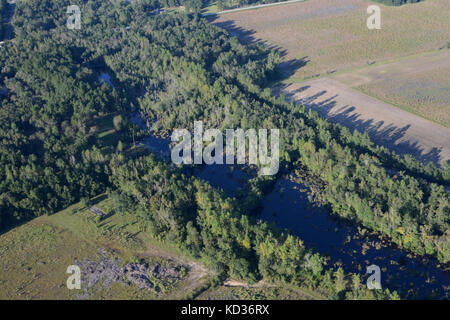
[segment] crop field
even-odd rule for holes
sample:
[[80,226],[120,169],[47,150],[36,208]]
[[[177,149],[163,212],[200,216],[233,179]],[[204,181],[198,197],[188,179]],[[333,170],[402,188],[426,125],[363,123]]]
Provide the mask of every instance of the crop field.
[[364,69],[336,76],[337,80],[346,83],[368,95],[372,96],[437,123],[450,128],[450,50],[445,50],[435,53],[407,59],[401,61]]
[[419,78],[410,78],[406,76],[392,78],[386,81],[377,81],[371,84],[363,85],[357,88],[365,93],[379,98],[392,104],[398,106],[450,128],[450,69],[446,70],[442,69],[431,72],[425,72],[416,74]]
[[[209,278],[208,273],[197,263],[187,259],[174,248],[162,244],[153,239],[145,232],[140,232],[141,226],[129,216],[114,214],[98,222],[92,212],[77,204],[51,216],[42,216],[0,235],[0,288],[0,299],[156,299],[183,298],[192,291],[204,285]],[[112,281],[110,275],[129,263],[144,263],[149,266],[157,266],[160,274],[147,274],[153,285],[152,289],[142,288],[123,277]],[[83,288],[70,290],[65,286],[69,276],[66,272],[69,265],[79,265],[82,272],[81,283]],[[96,206],[106,213],[110,213],[111,207],[109,199],[99,202]],[[98,279],[93,279],[91,275],[85,275],[84,265],[93,268]],[[160,275],[162,270],[173,276],[168,278]],[[173,277],[174,269],[177,273]]]
[[[446,0],[429,0],[419,3],[397,7],[379,5],[381,9],[381,30],[369,30],[366,25],[366,21],[369,16],[366,12],[367,7],[375,3],[364,0],[309,0],[309,1],[255,10],[224,14],[211,19],[216,24],[232,32],[245,42],[259,42],[280,49],[288,66],[286,73],[290,77],[289,81],[299,81],[316,76],[322,76],[387,60],[435,50],[445,47],[450,38],[450,30],[448,23],[448,13],[450,9],[450,2]],[[294,64],[296,70],[291,70]]]

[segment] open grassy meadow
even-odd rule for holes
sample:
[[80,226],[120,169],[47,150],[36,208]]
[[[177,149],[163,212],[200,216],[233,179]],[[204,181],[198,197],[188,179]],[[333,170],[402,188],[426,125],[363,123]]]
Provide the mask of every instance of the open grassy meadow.
[[[153,299],[184,298],[210,280],[207,271],[198,263],[186,258],[174,248],[152,238],[145,232],[141,232],[142,227],[131,215],[123,216],[115,213],[99,222],[93,213],[77,204],[51,216],[42,216],[0,235],[0,288],[0,299]],[[120,268],[129,263],[144,262],[151,266],[156,264],[161,271],[176,267],[179,272],[177,282],[157,275],[148,274],[155,290],[138,287],[135,283],[121,279],[104,285],[108,278],[108,268]],[[82,290],[69,290],[65,284],[69,276],[66,272],[68,265],[81,265],[82,273]],[[96,267],[100,281],[86,290],[82,266],[87,264]],[[111,200],[107,199],[99,202],[96,206],[106,213],[112,212]]]

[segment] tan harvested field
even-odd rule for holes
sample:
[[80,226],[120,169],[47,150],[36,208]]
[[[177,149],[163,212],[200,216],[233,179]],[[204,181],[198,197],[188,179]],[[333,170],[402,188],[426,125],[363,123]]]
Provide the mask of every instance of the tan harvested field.
[[439,51],[406,58],[399,61],[378,65],[368,67],[334,76],[333,78],[341,82],[359,90],[367,94],[433,121],[450,128],[450,50]]
[[416,4],[393,7],[381,5],[381,30],[367,30],[366,21],[369,16],[366,12],[367,7],[375,3],[365,0],[309,0],[304,2],[221,15],[211,19],[214,23],[227,29],[246,42],[262,42],[279,49],[285,53],[285,61],[296,62],[286,64],[290,68],[294,65],[299,66],[306,64],[297,70],[287,70],[289,75],[293,74],[292,79],[299,81],[318,74],[322,75],[363,66],[370,62],[378,62],[400,57],[436,50],[445,46],[450,39],[449,15],[450,9],[450,0],[428,0]]
[[340,123],[350,128],[355,128],[361,131],[367,131],[374,141],[401,154],[411,154],[424,163],[431,162],[438,163],[443,160],[450,159],[450,129],[441,126],[408,112],[362,93],[330,78],[322,78],[314,80],[292,84],[283,89],[290,97],[310,108],[315,110],[332,121]]

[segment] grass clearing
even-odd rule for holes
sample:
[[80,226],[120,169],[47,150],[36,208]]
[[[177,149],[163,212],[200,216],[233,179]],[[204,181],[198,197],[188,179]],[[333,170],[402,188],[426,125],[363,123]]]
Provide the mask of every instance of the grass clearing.
[[104,288],[101,281],[94,289],[89,289],[89,299],[219,299],[237,297],[244,299],[324,299],[320,294],[306,288],[299,288],[288,285],[263,284],[253,288],[237,287],[229,287],[225,285],[211,286],[212,276],[202,264],[184,255],[175,247],[152,238],[148,232],[143,232],[143,226],[131,215],[115,214],[112,200],[102,195],[92,200],[98,208],[110,215],[98,222],[95,215],[78,203],[50,216],[42,216],[0,235],[0,287],[0,299],[81,299],[85,294],[83,290],[67,290],[66,281],[69,276],[66,272],[68,266],[85,261],[100,261],[105,258],[99,249],[105,249],[110,260],[120,259],[121,265],[144,260],[149,264],[157,262],[161,265],[176,265],[186,267],[186,273],[180,280],[173,283],[150,276],[151,282],[161,290],[159,294],[138,287],[134,284],[122,282],[113,282]]
[[[75,261],[90,260],[95,261],[99,258],[98,249],[103,247],[113,259],[118,258],[123,264],[143,259],[147,262],[158,261],[163,264],[169,261],[189,266],[189,272],[183,280],[170,284],[151,278],[152,282],[162,290],[158,296],[153,292],[120,282],[115,282],[105,288],[101,287],[91,295],[89,299],[165,299],[177,294],[181,298],[210,280],[207,271],[200,276],[195,267],[200,268],[200,264],[178,253],[178,249],[153,239],[147,232],[141,232],[143,226],[131,215],[113,214],[101,221],[96,221],[94,214],[77,204],[51,216],[42,216],[0,235],[0,287],[0,299],[77,299],[81,290],[67,290],[66,281],[69,276],[66,272],[68,266],[75,264]],[[107,198],[95,204],[104,212],[113,213],[112,201]]]
[[118,132],[114,129],[113,120],[115,114],[111,114],[95,120],[95,124],[92,129],[95,130],[96,135],[99,140],[101,148],[115,148],[119,140],[119,136]]

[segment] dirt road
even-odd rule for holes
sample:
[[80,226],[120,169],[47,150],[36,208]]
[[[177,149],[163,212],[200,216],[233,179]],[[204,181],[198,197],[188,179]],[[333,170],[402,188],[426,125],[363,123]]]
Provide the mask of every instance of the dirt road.
[[168,252],[154,246],[149,246],[143,256],[152,257],[160,257],[176,263],[182,265],[189,267],[189,272],[187,277],[184,281],[184,284],[181,290],[177,290],[167,298],[176,300],[185,299],[188,294],[203,286],[208,279],[209,273],[207,268],[203,264],[193,261],[189,259],[185,259],[179,256],[168,253]]
[[335,80],[328,78],[322,78],[315,80],[292,84],[282,90],[286,95],[309,108],[316,110],[322,115],[334,122],[340,123],[350,128],[355,128],[361,131],[367,131],[374,141],[401,154],[410,154],[424,163],[432,162],[437,163],[443,160],[450,159],[450,130],[444,127],[415,115],[392,106],[384,102],[361,93]]

